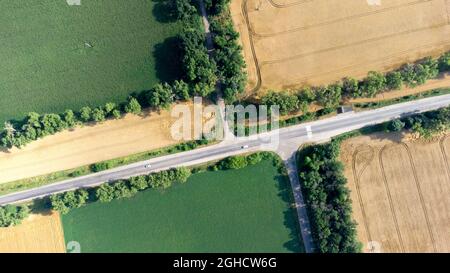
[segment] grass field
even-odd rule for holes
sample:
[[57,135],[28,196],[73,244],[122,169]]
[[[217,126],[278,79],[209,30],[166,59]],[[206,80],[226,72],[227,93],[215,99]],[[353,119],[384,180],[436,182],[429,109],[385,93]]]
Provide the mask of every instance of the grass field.
[[249,252],[285,252],[300,251],[295,212],[289,205],[290,191],[289,181],[278,175],[277,170],[269,161],[264,161],[257,165],[234,171],[207,172],[193,175],[186,184],[176,186],[164,192],[150,190],[140,193],[132,199],[115,201],[106,204],[94,203],[82,208],[74,210],[62,217],[66,242],[79,241],[82,252]]
[[302,0],[237,0],[231,3],[231,10],[236,27],[241,36],[249,74],[249,89],[256,91],[260,90],[293,88],[303,85],[316,85],[329,84],[348,76],[359,78],[365,77],[368,71],[385,71],[393,69],[407,62],[414,61],[429,55],[433,56],[438,55],[450,49],[450,13],[450,0],[385,0],[379,5],[369,5],[367,0],[330,0],[324,1]]
[[159,81],[167,81],[179,77],[178,59],[174,40],[181,27],[168,18],[164,2],[157,0],[94,0],[82,1],[82,6],[69,6],[65,0],[42,0],[36,1],[22,0],[0,1],[0,58],[2,62],[0,69],[0,124],[9,119],[22,119],[29,111],[46,112],[61,112],[68,108],[76,110],[85,105],[96,106],[109,101],[122,102],[131,92],[146,90]]
[[388,252],[450,252],[449,222],[450,218],[450,167],[448,158],[450,154],[450,136],[445,136],[434,141],[425,142],[413,141],[415,142],[401,141],[398,135],[392,134],[376,134],[378,135],[362,136],[343,141],[341,158],[345,166],[345,174],[349,181],[354,211],[353,215],[358,224],[358,238],[366,247],[365,251],[369,252],[374,250],[367,247],[369,242],[374,242],[375,251]]

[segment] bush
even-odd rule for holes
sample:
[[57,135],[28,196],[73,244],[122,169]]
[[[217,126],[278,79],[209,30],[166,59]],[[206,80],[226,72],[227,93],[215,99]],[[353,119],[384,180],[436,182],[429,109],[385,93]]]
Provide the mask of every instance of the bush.
[[247,165],[247,160],[245,156],[232,156],[220,161],[219,166],[219,167],[222,170],[235,169],[241,169],[246,167]]
[[9,205],[5,205],[7,206],[1,206],[0,209],[0,227],[8,227],[18,225],[22,222],[22,220],[28,217],[30,211],[29,207],[25,205],[17,206]]
[[90,167],[92,172],[99,172],[110,169],[112,166],[112,164],[108,161],[104,161],[106,162],[101,162],[92,164]]
[[140,104],[137,99],[133,97],[129,97],[124,109],[126,113],[130,113],[138,115],[142,113],[142,108]]

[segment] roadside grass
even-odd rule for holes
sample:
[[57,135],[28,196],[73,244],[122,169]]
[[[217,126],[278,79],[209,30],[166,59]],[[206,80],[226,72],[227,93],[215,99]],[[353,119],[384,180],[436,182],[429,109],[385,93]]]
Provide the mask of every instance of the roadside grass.
[[44,175],[4,183],[0,184],[0,196],[20,191],[22,191],[55,183],[68,179],[90,174],[95,172],[95,166],[99,165],[106,166],[105,170],[157,157],[180,152],[187,151],[207,145],[212,143],[205,141],[193,141],[191,142],[183,143],[159,149],[118,158],[105,161],[72,169],[60,171]]
[[139,193],[130,199],[121,199],[106,203],[95,202],[78,209],[74,209],[62,218],[66,242],[75,241],[80,243],[82,252],[299,252],[303,250],[299,237],[295,209],[291,206],[293,198],[288,178],[284,174],[279,172],[279,167],[270,160],[264,160],[258,164],[238,170],[218,171],[208,171],[194,174],[185,184],[175,185],[166,190],[147,190]]
[[356,103],[352,104],[353,108],[357,110],[367,110],[379,108],[396,104],[401,103],[432,97],[437,96],[443,95],[450,94],[450,88],[443,88],[439,89],[436,89],[423,92],[417,94],[409,95],[393,99],[385,100],[380,101],[376,102]]
[[170,81],[181,76],[176,38],[181,29],[181,25],[173,20],[165,7],[167,1],[159,0],[136,0],[130,1],[116,0],[84,1],[81,6],[69,6],[66,1],[42,0],[36,1],[17,0],[0,2],[0,30],[2,34],[0,52],[2,63],[0,67],[0,129],[6,120],[20,120],[29,112],[33,111],[43,113],[60,113],[67,109],[77,110],[84,106],[98,106],[110,101],[119,103],[124,101],[128,95],[134,92],[150,89],[155,83],[162,81]]

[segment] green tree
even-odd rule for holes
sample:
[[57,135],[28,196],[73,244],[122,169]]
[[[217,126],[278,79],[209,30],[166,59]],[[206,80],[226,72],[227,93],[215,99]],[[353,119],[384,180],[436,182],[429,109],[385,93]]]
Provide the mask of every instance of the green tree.
[[361,95],[359,87],[359,83],[356,79],[348,77],[343,80],[342,93],[344,94],[342,95],[348,98],[356,98],[361,97]]
[[190,99],[189,86],[189,85],[182,80],[175,80],[173,84],[173,91],[177,99],[186,101]]
[[142,112],[142,108],[140,104],[136,98],[130,96],[124,108],[126,113],[131,113],[137,115],[141,114]]
[[24,205],[17,206],[11,205],[7,205],[5,206],[1,206],[0,209],[0,227],[8,227],[18,225],[22,222],[22,220],[28,217],[29,213],[30,210],[28,206]]
[[73,128],[77,123],[77,119],[73,111],[71,110],[66,110],[63,115],[64,119],[64,120],[69,128]]
[[280,114],[284,115],[294,111],[298,111],[299,109],[299,100],[297,96],[285,91],[278,92],[270,91],[262,98],[262,104],[265,105],[269,108],[272,106],[279,106]]
[[172,88],[169,84],[165,83],[163,84],[157,83],[148,94],[147,97],[149,105],[152,107],[160,109],[167,109],[174,101],[174,94]]
[[92,120],[96,122],[101,122],[105,121],[105,113],[103,109],[99,108],[95,108],[92,112]]
[[378,93],[384,91],[386,88],[386,77],[382,73],[373,71],[370,71],[367,76],[364,80],[361,87],[362,94],[367,97],[373,97]]
[[406,124],[399,119],[396,119],[390,122],[388,127],[389,131],[392,131],[397,132],[403,130]]
[[81,108],[80,113],[80,119],[84,122],[88,122],[92,119],[91,118],[92,111],[90,107],[86,106],[86,107]]
[[104,183],[106,184],[103,184],[95,190],[96,197],[99,201],[104,203],[111,202],[114,198],[114,189],[110,184]]
[[403,84],[403,80],[401,72],[397,71],[393,71],[386,74],[386,84],[388,89],[393,90],[397,90],[402,88]]
[[109,102],[110,103],[106,103],[104,107],[105,116],[108,116],[114,113],[112,112],[117,109],[117,105],[115,103]]

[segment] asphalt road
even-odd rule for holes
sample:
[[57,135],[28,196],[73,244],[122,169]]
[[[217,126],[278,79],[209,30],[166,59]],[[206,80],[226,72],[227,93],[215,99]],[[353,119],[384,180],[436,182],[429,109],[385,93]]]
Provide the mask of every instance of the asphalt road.
[[[314,122],[284,128],[246,138],[228,139],[218,144],[185,152],[156,158],[85,176],[67,180],[45,186],[0,197],[0,205],[22,202],[56,193],[74,189],[95,186],[107,182],[171,168],[183,166],[191,166],[227,157],[233,155],[262,150],[282,151],[286,143],[302,145],[307,142],[317,142],[326,140],[334,136],[370,125],[379,123],[399,117],[440,108],[450,105],[450,95],[444,95],[390,106],[378,109],[355,113],[350,113]],[[146,167],[149,163],[152,167]]]

